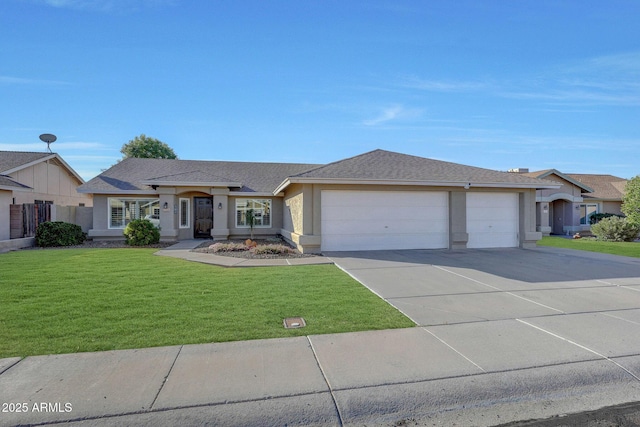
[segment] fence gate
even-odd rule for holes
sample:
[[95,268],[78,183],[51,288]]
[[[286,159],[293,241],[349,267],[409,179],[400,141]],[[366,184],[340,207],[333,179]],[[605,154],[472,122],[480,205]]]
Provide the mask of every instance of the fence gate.
[[10,238],[34,237],[37,226],[43,222],[51,221],[51,204],[38,204],[28,203],[30,204],[15,205],[11,205],[10,210]]

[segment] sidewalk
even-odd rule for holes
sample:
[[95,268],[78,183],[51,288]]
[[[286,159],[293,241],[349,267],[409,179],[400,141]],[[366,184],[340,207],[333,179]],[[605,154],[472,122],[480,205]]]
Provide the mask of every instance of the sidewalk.
[[194,239],[190,240],[181,241],[167,248],[157,251],[156,255],[179,258],[191,261],[227,267],[254,267],[277,266],[303,265],[320,264],[333,264],[331,260],[322,256],[280,259],[249,259],[215,255],[215,254],[192,252],[192,250],[198,247],[204,241]]
[[565,365],[538,367],[532,366],[506,371],[482,371],[439,341],[424,328],[403,329],[239,342],[176,346],[144,349],[0,359],[0,399],[4,409],[0,414],[0,426],[60,423],[83,426],[140,425],[221,425],[228,426],[299,425],[416,425],[491,425],[590,409],[640,399],[638,382],[605,360],[589,360]]

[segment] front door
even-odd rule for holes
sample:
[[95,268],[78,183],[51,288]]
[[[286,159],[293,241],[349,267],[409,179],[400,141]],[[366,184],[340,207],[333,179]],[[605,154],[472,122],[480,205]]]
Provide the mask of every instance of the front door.
[[211,230],[213,226],[213,201],[211,197],[194,197],[195,209],[194,234],[194,238],[211,238]]

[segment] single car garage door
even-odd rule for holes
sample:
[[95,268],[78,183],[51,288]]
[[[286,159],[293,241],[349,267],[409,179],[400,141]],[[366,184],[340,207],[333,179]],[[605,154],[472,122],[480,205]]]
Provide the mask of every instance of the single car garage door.
[[422,192],[338,191],[324,190],[321,196],[321,206],[322,250],[327,251],[396,249],[432,249],[448,247],[448,194],[444,192]]
[[467,227],[468,239],[467,248],[518,247],[519,216],[518,207],[518,193],[489,193],[469,192],[466,199],[467,211]]

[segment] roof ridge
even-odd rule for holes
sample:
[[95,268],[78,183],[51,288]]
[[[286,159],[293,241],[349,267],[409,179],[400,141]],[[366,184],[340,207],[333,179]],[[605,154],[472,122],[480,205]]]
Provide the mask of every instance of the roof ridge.
[[[335,164],[341,163],[347,161],[360,157],[371,154],[378,151],[383,152],[393,153],[395,152],[379,149],[375,149],[370,151],[339,160],[324,164],[318,166],[291,176],[292,177],[298,176],[304,174],[319,170]],[[403,154],[401,153],[395,153],[396,154]]]

